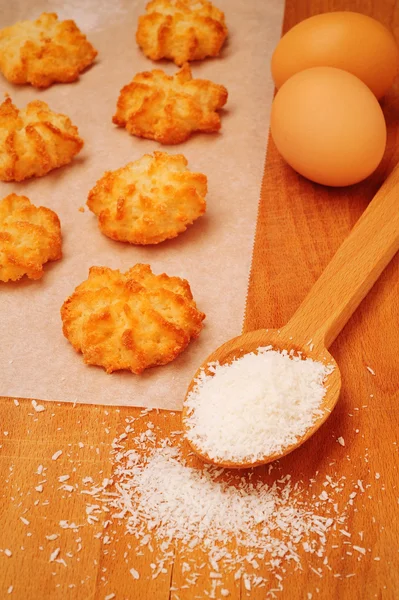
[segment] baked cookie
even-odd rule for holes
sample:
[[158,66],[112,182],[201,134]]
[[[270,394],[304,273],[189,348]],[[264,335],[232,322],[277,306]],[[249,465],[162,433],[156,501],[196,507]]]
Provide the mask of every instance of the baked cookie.
[[57,215],[51,210],[47,208],[34,206],[27,197],[10,194],[0,202],[0,281],[6,282],[18,280],[25,275],[31,279],[40,279],[43,274],[43,264],[49,261],[59,260],[62,256],[60,222]]
[[64,334],[76,350],[82,353],[85,363],[101,366],[109,373],[123,368],[140,375],[147,367],[166,364],[174,359],[184,350],[191,340],[199,335],[205,315],[198,310],[192,296],[189,284],[186,280],[164,274],[158,276],[153,274],[149,265],[137,264],[125,273],[105,267],[90,267],[88,279],[79,285],[62,306],[61,313]]
[[182,155],[172,155],[155,151],[153,155],[146,154],[140,159],[112,172],[106,172],[89,193],[87,204],[91,211],[98,216],[100,230],[109,237],[115,240],[137,244],[155,244],[177,236],[205,212],[206,208],[207,178],[203,174],[190,172],[187,168],[187,159]]
[[35,87],[45,88],[56,82],[68,83],[77,79],[80,73],[94,61],[97,52],[72,20],[59,22],[56,13],[43,13],[36,21],[23,21],[0,30],[0,70],[9,81],[15,84],[24,84],[28,83]]
[[121,90],[117,105],[117,110],[112,121],[119,126],[125,127],[130,134],[158,141],[163,144],[175,144],[183,142],[195,131],[211,133],[219,130],[221,126],[220,117],[217,111],[223,107],[227,100],[228,93],[225,87],[207,80],[193,79],[189,65],[185,64],[174,76],[168,76],[161,70],[138,73],[131,83],[127,85]]
[[45,102],[37,100],[29,103],[25,109],[19,111],[8,97],[0,106],[0,181],[21,181],[27,178],[43,176],[52,170],[70,162],[83,146],[83,140],[79,137],[78,130],[66,115],[54,113]]
[[146,14],[140,17],[136,36],[136,40],[146,56],[153,60],[157,60],[165,58],[172,60],[179,66],[189,61],[198,60],[218,55],[227,35],[227,29],[223,12],[218,9],[206,0],[153,0],[146,5]]

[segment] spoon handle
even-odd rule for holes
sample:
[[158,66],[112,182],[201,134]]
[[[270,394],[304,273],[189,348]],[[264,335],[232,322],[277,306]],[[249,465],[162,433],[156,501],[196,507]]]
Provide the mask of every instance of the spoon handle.
[[316,348],[329,347],[395,254],[399,249],[399,165],[397,165],[381,187],[335,255],[289,322],[283,329],[287,333],[295,333],[295,339],[302,338],[305,345],[311,338]]

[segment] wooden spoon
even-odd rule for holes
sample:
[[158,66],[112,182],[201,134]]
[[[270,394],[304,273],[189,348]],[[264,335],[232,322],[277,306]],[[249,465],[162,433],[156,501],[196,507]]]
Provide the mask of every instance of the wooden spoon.
[[[238,462],[212,459],[201,449],[188,440],[193,449],[203,460],[228,468],[247,468],[270,462],[282,457],[293,451],[315,433],[326,420],[338,401],[341,385],[341,378],[338,366],[327,350],[395,254],[399,248],[399,164],[389,176],[380,189],[294,315],[285,326],[278,330],[261,329],[243,334],[223,344],[208,357],[197,371],[188,388],[186,398],[195,385],[195,380],[203,368],[209,375],[207,367],[209,363],[217,361],[221,364],[229,363],[245,354],[270,345],[279,350],[288,349],[302,352],[304,357],[334,365],[334,370],[326,382],[326,392],[321,407],[323,413],[297,441],[276,453],[267,455],[255,462]],[[182,416],[183,428],[189,431],[188,414],[185,400]]]

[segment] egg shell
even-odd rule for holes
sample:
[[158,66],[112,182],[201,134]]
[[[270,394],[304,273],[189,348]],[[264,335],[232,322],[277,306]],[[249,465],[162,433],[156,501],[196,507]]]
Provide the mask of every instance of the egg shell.
[[377,98],[381,98],[391,86],[399,70],[399,51],[394,37],[390,31],[378,21],[360,13],[345,11],[320,14],[309,18],[296,25],[282,37],[274,52],[271,65],[273,78],[278,89],[293,75],[305,69],[317,66],[330,66],[345,70],[357,76],[370,88]]
[[278,91],[272,105],[271,116],[271,134],[277,148],[285,160],[299,173],[315,182],[331,186],[345,186],[359,182],[371,174],[377,167],[383,156],[386,143],[386,125],[382,110],[376,98],[365,84],[356,77],[345,71],[329,67],[317,67],[299,72],[289,79]]

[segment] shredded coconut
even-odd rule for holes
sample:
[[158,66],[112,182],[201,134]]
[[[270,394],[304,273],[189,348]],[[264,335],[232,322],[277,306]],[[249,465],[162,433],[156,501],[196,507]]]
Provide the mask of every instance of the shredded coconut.
[[317,418],[323,414],[320,406],[326,391],[324,382],[334,368],[308,358],[304,359],[286,351],[280,352],[265,347],[244,355],[230,364],[221,365],[217,363],[208,365],[209,375],[202,371],[186,400],[187,416],[187,438],[212,459],[239,462],[256,462],[265,456],[280,452],[292,444],[309,429]]
[[[239,588],[243,596],[252,594],[266,599],[284,596],[285,581],[306,562],[318,579],[328,574],[342,581],[353,576],[356,571],[353,567],[334,572],[334,566],[348,556],[356,564],[363,560],[380,560],[369,546],[368,531],[357,531],[351,516],[372,500],[372,486],[385,489],[374,477],[377,464],[370,464],[366,471],[361,467],[346,478],[332,460],[319,473],[317,463],[309,474],[287,471],[287,461],[279,461],[258,469],[234,471],[204,465],[189,449],[176,422],[166,438],[162,415],[152,424],[148,408],[139,418],[126,414],[124,427],[112,444],[110,470],[86,470],[87,462],[74,459],[80,453],[77,442],[58,445],[64,452],[62,464],[43,465],[31,464],[31,472],[38,473],[24,502],[19,501],[20,487],[15,487],[14,497],[17,502],[14,518],[17,523],[34,524],[40,516],[33,507],[51,505],[60,499],[65,511],[63,517],[76,520],[53,520],[51,510],[43,520],[47,525],[40,538],[34,535],[29,540],[36,545],[31,548],[7,543],[14,550],[0,549],[3,561],[21,551],[44,557],[48,574],[57,575],[59,564],[67,568],[65,577],[76,577],[76,568],[87,550],[84,542],[90,538],[90,529],[94,539],[101,540],[102,552],[113,560],[122,538],[124,553],[119,557],[133,595],[137,595],[137,588],[158,577],[170,576],[174,583],[170,590],[172,600],[185,597],[199,598],[198,590],[205,588],[201,598],[230,598]],[[114,591],[107,568],[102,567],[100,577],[102,599]],[[65,579],[65,589],[83,587],[91,578],[89,572],[84,579]],[[66,477],[68,463],[75,490],[73,497],[65,493]],[[34,492],[36,483],[51,493],[51,501]],[[373,516],[369,525],[376,531],[384,528]],[[96,447],[88,441],[84,447],[95,457]],[[78,503],[81,512],[76,512],[78,493],[83,494]],[[144,559],[149,568],[141,570]],[[171,413],[164,413],[166,423]],[[320,592],[314,588],[313,599]],[[75,594],[84,595],[83,588]]]
[[36,413],[37,412],[41,412],[45,411],[45,407],[42,405],[38,404],[36,400],[32,400],[31,403]]
[[133,568],[132,569],[131,567],[130,572],[133,578],[137,580],[140,576],[137,570]]
[[[346,512],[339,512],[338,505],[332,501],[342,494],[344,483],[327,475],[330,488],[329,495],[321,494],[316,501],[309,488],[292,481],[289,474],[282,474],[279,465],[268,466],[277,474],[267,484],[259,470],[248,470],[244,478],[241,473],[201,463],[192,455],[185,459],[181,449],[182,437],[165,438],[149,427],[150,435],[139,432],[133,437],[120,436],[112,443],[114,469],[110,479],[104,479],[101,484],[92,483],[92,488],[81,489],[90,499],[86,509],[88,523],[94,525],[93,515],[106,514],[104,532],[94,534],[108,544],[112,539],[112,522],[123,520],[125,533],[132,537],[136,555],[142,554],[143,548],[154,553],[154,558],[150,565],[153,579],[167,572],[165,567],[173,561],[176,541],[183,546],[186,560],[181,566],[186,579],[185,587],[195,586],[197,578],[205,565],[209,567],[209,598],[229,595],[224,577],[229,573],[241,581],[247,591],[268,585],[268,595],[274,596],[283,589],[281,573],[285,573],[288,562],[300,569],[304,552],[313,555],[312,561],[320,559],[320,566],[316,572],[322,578],[322,567],[331,569],[324,559],[330,534],[336,535],[346,520]],[[196,564],[195,552],[198,547],[205,552],[206,563]],[[258,572],[265,567],[269,570],[267,580]],[[140,578],[136,568],[130,568],[133,579]],[[225,546],[228,539],[234,539],[234,546]],[[270,588],[270,577],[275,577],[275,586]],[[157,549],[151,546],[155,536]]]
[[57,558],[60,552],[60,548],[56,548],[50,555],[49,562],[54,562]]

